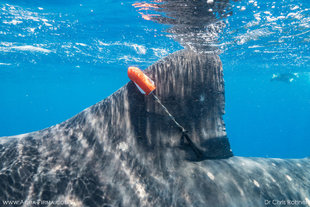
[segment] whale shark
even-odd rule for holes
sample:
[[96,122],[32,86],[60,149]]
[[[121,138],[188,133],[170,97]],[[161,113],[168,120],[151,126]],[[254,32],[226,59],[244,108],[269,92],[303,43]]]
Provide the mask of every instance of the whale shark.
[[152,79],[157,87],[154,93],[179,123],[188,131],[188,135],[203,154],[199,159],[187,141],[183,139],[180,131],[153,97],[141,94],[135,84],[131,81],[110,96],[66,121],[42,130],[20,135],[0,138],[0,206],[126,206],[148,206],[197,207],[213,206],[226,207],[301,206],[310,206],[310,159],[283,159],[233,156],[223,119],[225,111],[225,98],[223,68],[220,58],[215,54],[197,53],[186,49],[171,54],[155,63],[143,71]]

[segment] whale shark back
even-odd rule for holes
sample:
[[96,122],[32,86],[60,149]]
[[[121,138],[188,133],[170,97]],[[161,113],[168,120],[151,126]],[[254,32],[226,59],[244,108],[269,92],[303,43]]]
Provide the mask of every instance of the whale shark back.
[[297,160],[289,160],[233,157],[227,137],[222,116],[224,112],[224,85],[221,61],[217,55],[209,54],[199,54],[184,50],[168,56],[146,69],[145,73],[154,81],[157,88],[154,92],[175,118],[188,132],[189,137],[204,154],[197,163],[197,157],[188,143],[182,139],[182,134],[152,96],[146,96],[140,93],[134,83],[130,82],[106,99],[88,108],[67,121],[43,130],[13,137],[0,138],[0,202],[14,201],[23,202],[24,206],[33,206],[31,202],[38,201],[41,206],[52,206],[58,204],[65,206],[223,206],[266,206],[264,200],[281,199],[298,199],[306,202],[309,197],[310,164],[309,159]]

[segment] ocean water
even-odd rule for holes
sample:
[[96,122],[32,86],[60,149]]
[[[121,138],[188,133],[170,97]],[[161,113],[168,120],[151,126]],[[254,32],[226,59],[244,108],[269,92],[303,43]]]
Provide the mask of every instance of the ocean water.
[[257,156],[263,157],[300,158],[310,156],[310,106],[310,53],[309,48],[310,36],[310,2],[306,0],[276,1],[211,1],[181,1],[159,0],[151,2],[98,0],[78,1],[65,0],[17,1],[3,0],[0,4],[0,136],[9,136],[39,130],[61,122],[67,119],[108,96],[128,82],[127,71],[128,66],[137,66],[143,69],[160,59],[183,48],[187,48],[201,52],[217,52],[223,61],[226,96],[226,113],[224,117],[228,135],[235,155],[252,157]]

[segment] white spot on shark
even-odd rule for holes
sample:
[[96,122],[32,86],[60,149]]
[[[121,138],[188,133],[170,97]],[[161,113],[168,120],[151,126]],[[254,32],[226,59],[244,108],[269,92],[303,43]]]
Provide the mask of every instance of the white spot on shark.
[[271,178],[272,182],[274,182],[275,184],[276,180],[272,177]]
[[82,139],[80,143],[81,143],[82,147],[86,149],[87,147],[88,149],[88,144],[86,140]]
[[121,151],[125,151],[124,152],[128,150],[128,146],[125,142],[121,142],[118,146],[118,150],[119,148]]
[[258,187],[260,187],[259,183],[255,180],[253,180],[254,185]]
[[94,156],[94,152],[95,151],[91,150],[87,153],[87,157],[90,159]]
[[214,175],[210,172],[207,172],[207,176],[212,180],[216,179],[215,178]]
[[200,95],[200,102],[203,102],[205,99],[204,95]]
[[143,186],[141,185],[143,184],[137,183],[136,182],[136,187],[137,193],[141,196],[139,197],[146,198],[147,196],[146,192]]
[[310,206],[310,199],[306,197],[305,200],[308,206]]
[[286,178],[290,181],[292,181],[292,178],[288,175],[286,175]]

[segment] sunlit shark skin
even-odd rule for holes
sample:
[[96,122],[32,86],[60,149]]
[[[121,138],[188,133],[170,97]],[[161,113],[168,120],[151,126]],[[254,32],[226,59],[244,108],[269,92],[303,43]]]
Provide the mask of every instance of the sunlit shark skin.
[[185,50],[170,55],[151,66],[144,72],[155,82],[157,88],[154,92],[175,117],[189,132],[190,137],[205,156],[201,159],[197,158],[187,143],[182,141],[180,132],[158,104],[154,101],[152,96],[146,96],[140,93],[135,85],[130,82],[106,99],[83,111],[74,117],[64,122],[43,130],[22,135],[0,138],[0,206],[17,206],[7,201],[23,202],[23,206],[35,206],[30,203],[38,201],[40,206],[55,206],[60,203],[67,206],[163,206],[188,207],[192,206],[247,207],[279,206],[279,202],[300,202],[300,206],[310,206],[310,159],[285,159],[251,158],[233,156],[228,141],[222,116],[224,112],[224,84],[221,61],[217,55],[198,54]]

